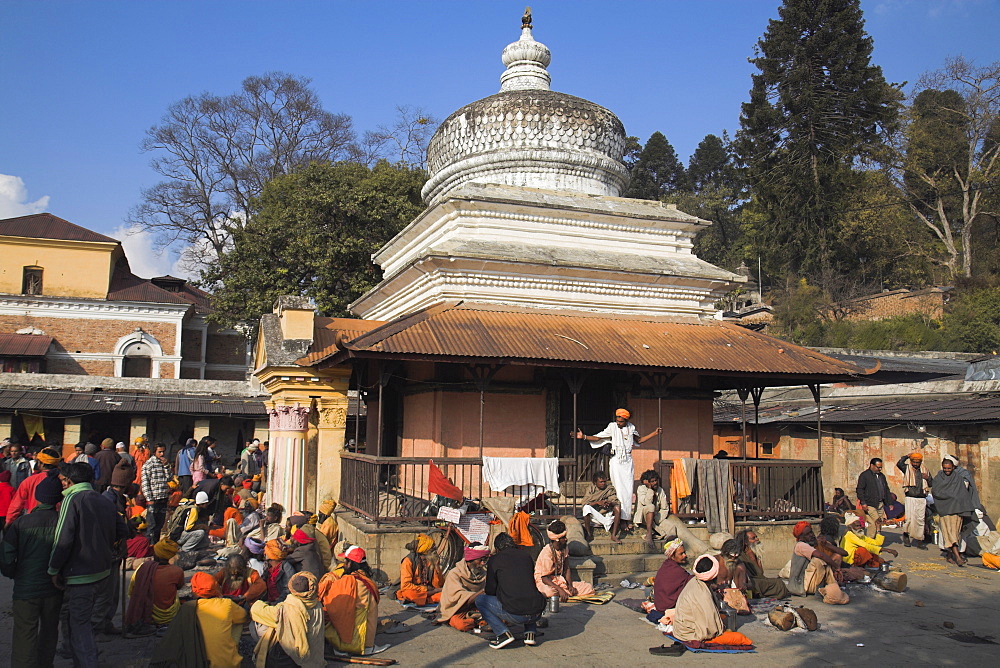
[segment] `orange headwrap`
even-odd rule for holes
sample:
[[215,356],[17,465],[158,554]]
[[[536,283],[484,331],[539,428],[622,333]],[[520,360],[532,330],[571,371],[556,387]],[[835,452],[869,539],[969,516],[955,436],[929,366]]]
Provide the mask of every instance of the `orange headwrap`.
[[792,532],[794,537],[799,538],[807,530],[811,528],[809,523],[805,521],[800,521],[794,525]]
[[276,539],[272,539],[265,544],[264,551],[265,559],[272,560],[279,560],[284,558],[284,552],[280,542]]
[[199,598],[210,598],[222,596],[217,582],[214,577],[206,572],[199,571],[192,576],[190,582],[192,593]]
[[615,416],[625,418],[627,421],[631,416],[630,412],[626,409],[620,408],[615,411]]
[[914,452],[909,455],[909,459],[912,461],[918,462],[922,462],[923,458],[923,454],[919,452]]
[[43,464],[51,466],[57,465],[62,461],[60,457],[51,455],[52,450],[44,449],[36,454],[36,459]]

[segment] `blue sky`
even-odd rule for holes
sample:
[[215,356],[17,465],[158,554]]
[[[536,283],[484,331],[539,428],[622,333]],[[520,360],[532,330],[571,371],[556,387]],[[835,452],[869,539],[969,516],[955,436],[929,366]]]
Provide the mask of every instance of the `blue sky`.
[[[219,0],[213,1],[105,1],[3,0],[0,11],[0,218],[45,210],[99,232],[121,237],[127,212],[139,201],[141,189],[158,181],[138,147],[146,129],[157,123],[169,104],[194,93],[232,93],[246,76],[277,70],[308,77],[328,110],[351,115],[358,133],[392,121],[397,104],[422,107],[440,120],[462,105],[499,91],[502,47],[517,38],[524,1],[376,2]],[[735,132],[754,68],[747,62],[769,19],[777,17],[778,0],[733,0],[616,2],[532,1],[535,38],[552,49],[552,89],[590,99],[613,110],[629,132],[644,141],[654,130],[664,132],[684,161],[707,133]],[[946,57],[961,54],[982,64],[1000,59],[1000,0],[863,0],[867,30],[875,40],[874,59],[891,82],[915,81],[922,72],[940,67]],[[146,276],[174,270],[172,256],[152,254],[149,236],[136,235],[125,242],[134,271]]]

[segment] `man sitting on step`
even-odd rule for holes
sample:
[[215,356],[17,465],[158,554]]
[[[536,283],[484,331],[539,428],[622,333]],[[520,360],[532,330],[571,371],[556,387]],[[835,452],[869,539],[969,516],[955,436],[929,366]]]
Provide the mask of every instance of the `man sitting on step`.
[[582,525],[588,541],[593,540],[592,521],[596,521],[608,532],[612,542],[620,543],[619,532],[621,507],[616,492],[607,475],[603,471],[599,471],[592,477],[592,484],[581,501],[583,518]]
[[645,539],[647,550],[653,549],[654,536],[664,539],[680,538],[689,549],[688,554],[701,555],[709,551],[709,545],[695,536],[677,516],[671,515],[669,502],[666,494],[660,485],[660,479],[655,470],[649,469],[640,476],[641,484],[636,491],[636,508],[633,522],[637,525],[645,525],[647,530]]
[[558,596],[562,602],[566,602],[571,596],[588,596],[594,594],[593,584],[571,580],[568,549],[567,530],[564,522],[556,519],[547,526],[547,533],[550,543],[541,550],[535,564],[534,577],[538,590],[547,597]]

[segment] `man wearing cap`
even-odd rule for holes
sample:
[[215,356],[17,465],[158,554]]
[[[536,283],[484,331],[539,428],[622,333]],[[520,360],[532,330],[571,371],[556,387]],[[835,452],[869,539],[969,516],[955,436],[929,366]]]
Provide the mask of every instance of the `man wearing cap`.
[[475,621],[466,614],[476,609],[474,603],[476,597],[481,594],[485,586],[486,571],[485,565],[491,551],[478,543],[474,543],[464,549],[463,560],[459,561],[447,574],[443,586],[437,623],[441,624],[448,623],[454,628],[463,631],[468,631],[475,627]]
[[631,414],[627,409],[621,408],[616,410],[614,419],[603,431],[591,436],[584,435],[581,429],[576,431],[576,438],[588,440],[594,449],[600,448],[607,444],[611,444],[611,458],[609,462],[609,471],[612,482],[618,494],[621,505],[621,514],[628,521],[632,516],[632,498],[635,479],[632,452],[633,447],[643,443],[662,432],[662,428],[658,427],[647,435],[639,437],[636,426],[629,421]]
[[805,521],[799,521],[791,530],[796,541],[790,564],[790,575],[787,587],[790,593],[799,596],[811,595],[817,592],[822,593],[824,602],[830,604],[847,604],[850,598],[839,588],[834,572],[836,565],[835,559],[817,548],[817,540],[809,523]]
[[923,454],[919,452],[914,452],[900,458],[896,465],[904,476],[903,490],[904,494],[904,506],[903,543],[906,547],[911,547],[911,539],[916,540],[916,547],[926,549],[923,539],[925,532],[926,495],[931,479],[926,470],[922,469]]
[[261,457],[259,451],[260,442],[259,439],[253,439],[247,446],[241,455],[239,466],[239,472],[249,478],[251,478],[261,472]]
[[214,577],[206,572],[198,571],[190,578],[191,590],[197,599],[197,616],[204,640],[206,654],[211,668],[236,668],[241,665],[242,661],[238,646],[243,624],[248,620],[248,614],[243,608],[229,598],[224,597]]
[[890,502],[888,483],[883,472],[883,459],[875,457],[871,459],[869,467],[859,475],[856,491],[859,504],[867,522],[865,529],[867,536],[871,538],[875,537],[885,519],[884,509]]
[[184,571],[179,567],[168,562],[178,553],[178,544],[167,537],[153,545],[153,561],[147,561],[134,572],[129,589],[129,602],[124,617],[125,632],[131,635],[149,635],[156,630],[152,627],[167,625],[172,621],[180,606],[178,592],[185,584]]
[[116,452],[113,439],[107,438],[102,441],[99,451],[93,456],[98,460],[100,473],[95,479],[94,487],[99,492],[103,492],[109,484],[114,470],[121,458]]
[[116,545],[127,538],[127,529],[123,520],[116,511],[113,503],[93,489],[93,468],[87,463],[73,463],[63,466],[60,476],[65,487],[61,504],[54,545],[48,563],[48,572],[56,586],[65,589],[65,602],[69,640],[75,666],[97,666],[97,651],[92,620],[97,596],[101,589],[111,586],[107,578],[117,576],[111,570],[117,556]]
[[171,477],[171,472],[165,455],[166,447],[158,442],[151,457],[146,461],[140,476],[142,493],[147,502],[147,537],[151,543],[155,544],[159,539],[165,520],[169,498],[171,493],[168,483]]
[[[183,552],[192,552],[203,549],[209,546],[208,523],[210,501],[206,492],[198,491],[195,496],[193,505],[189,502],[178,507],[175,513],[183,513],[178,519],[178,524],[181,528],[181,532],[176,539],[179,546],[179,550]],[[174,526],[174,520],[171,520],[171,526]]]
[[693,576],[684,568],[689,560],[682,539],[676,538],[666,543],[664,547],[664,554],[666,558],[655,575],[653,589],[653,598],[654,610],[647,615],[647,619],[655,623],[660,623],[672,626],[674,618],[677,601],[680,594],[688,582]]
[[324,574],[327,569],[323,567],[322,560],[315,546],[315,539],[307,534],[302,528],[298,528],[293,533],[289,542],[293,549],[286,559],[294,568],[296,572],[309,572],[318,577]]
[[379,653],[389,648],[388,644],[377,646],[375,640],[378,623],[378,605],[380,597],[363,549],[355,545],[349,545],[342,553],[335,555],[341,565],[323,575],[318,584],[318,595],[324,609],[325,637],[337,652],[355,655],[370,655]]
[[115,444],[115,449],[121,460],[125,461],[128,466],[134,470],[135,466],[135,461],[133,456],[128,451],[126,444],[120,441]]
[[0,547],[0,573],[14,579],[12,607],[13,624],[11,666],[52,666],[56,643],[49,637],[59,625],[59,614],[63,598],[63,591],[55,586],[47,571],[48,558],[52,551],[59,515],[54,506],[61,501],[63,489],[57,473],[50,469],[32,486],[35,504],[30,512],[23,514],[6,527]]
[[546,597],[558,596],[563,603],[573,596],[588,596],[594,593],[593,585],[580,581],[571,581],[568,550],[567,529],[562,520],[555,520],[547,526],[547,535],[550,541],[549,545],[543,547],[536,560],[534,570],[534,577],[538,590]]
[[61,453],[53,447],[46,447],[40,451],[36,457],[40,470],[24,480],[15,492],[7,509],[6,524],[9,525],[23,513],[31,511],[35,506],[36,502],[35,489],[45,478],[49,471],[56,470],[62,462]]

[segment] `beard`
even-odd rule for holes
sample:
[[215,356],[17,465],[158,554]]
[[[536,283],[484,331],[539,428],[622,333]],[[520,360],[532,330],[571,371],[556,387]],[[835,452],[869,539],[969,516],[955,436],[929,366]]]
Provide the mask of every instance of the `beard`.
[[765,551],[763,543],[758,542],[750,547],[751,551],[755,556],[760,563],[763,563],[764,559]]

